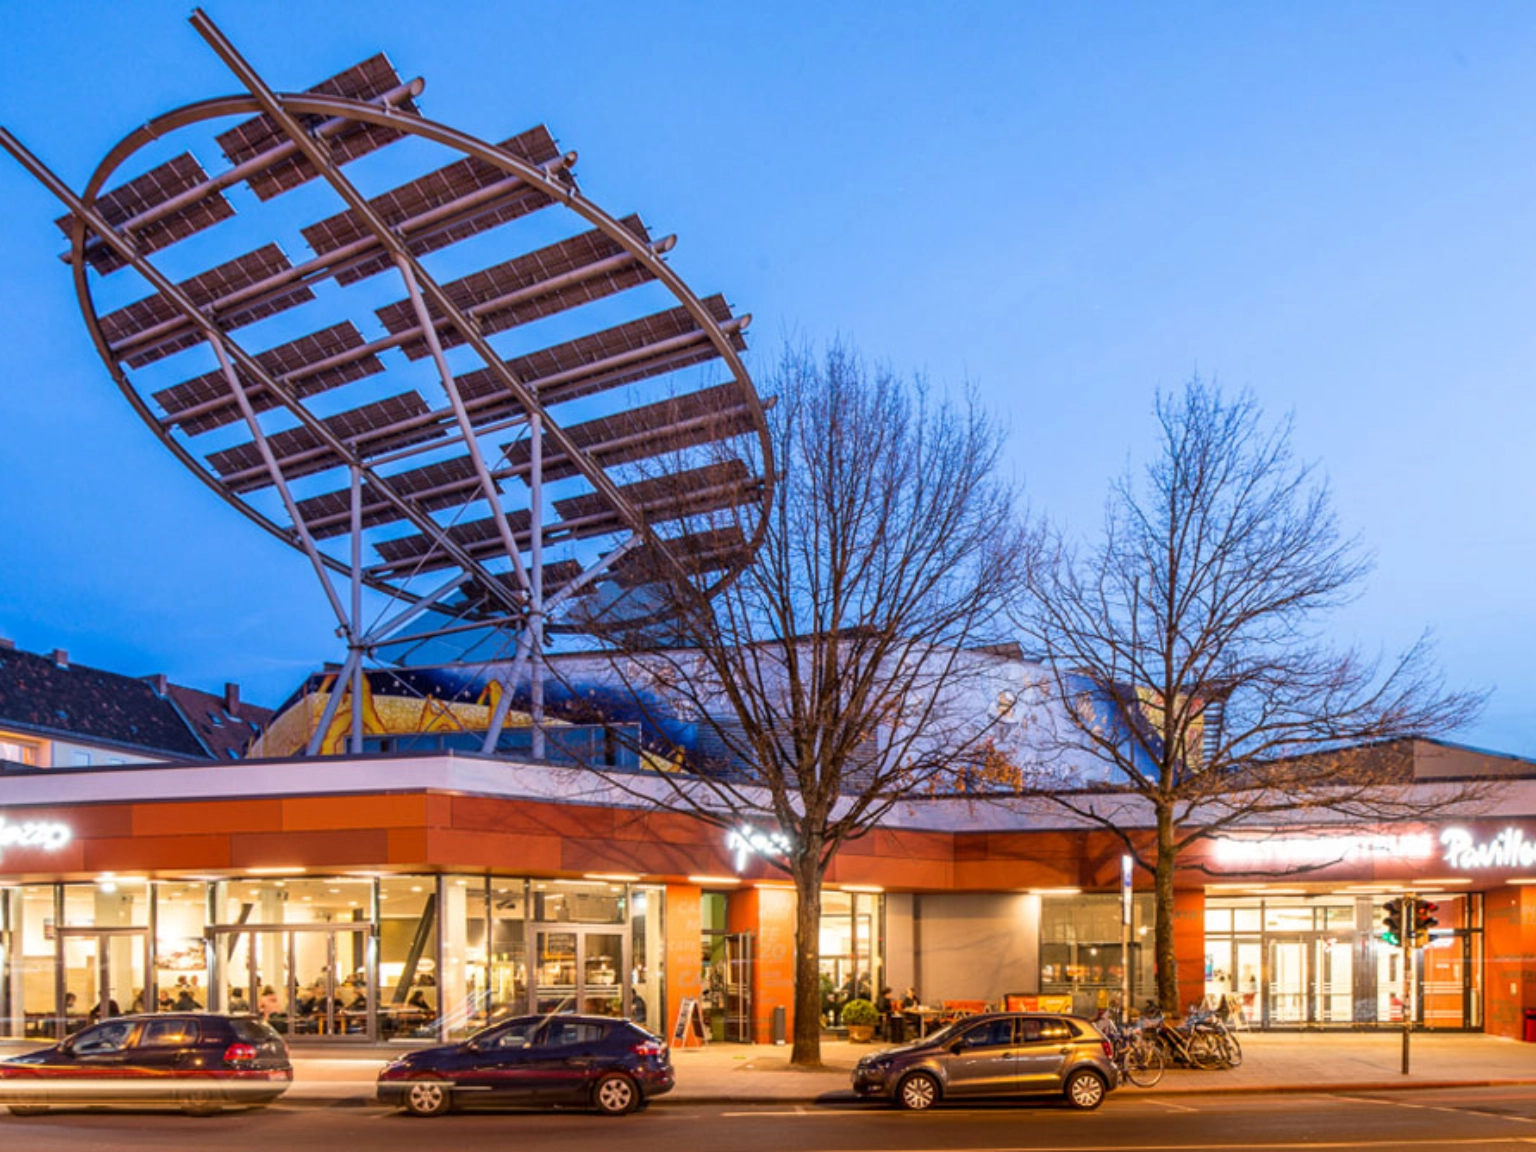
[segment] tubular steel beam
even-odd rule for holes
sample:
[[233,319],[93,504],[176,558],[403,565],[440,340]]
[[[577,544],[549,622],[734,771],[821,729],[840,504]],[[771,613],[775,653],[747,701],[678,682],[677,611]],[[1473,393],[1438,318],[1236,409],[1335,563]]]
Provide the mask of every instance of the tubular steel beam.
[[[439,375],[440,382],[451,405],[460,434],[472,463],[481,492],[489,506],[504,549],[513,562],[513,570],[520,585],[525,592],[529,591],[529,579],[522,560],[520,548],[515,540],[502,503],[502,495],[491,475],[479,447],[478,439],[443,352],[436,330],[429,317],[416,280],[416,269],[397,254],[394,260],[405,284],[409,299]],[[533,563],[537,570],[538,558],[536,554]],[[535,574],[535,589],[539,577]]]
[[221,371],[234,396],[277,490],[298,535],[304,552],[310,560],[341,627],[350,637],[356,634],[332,583],[317,546],[298,510],[285,479],[235,370],[221,338],[210,338],[209,342],[219,362]]

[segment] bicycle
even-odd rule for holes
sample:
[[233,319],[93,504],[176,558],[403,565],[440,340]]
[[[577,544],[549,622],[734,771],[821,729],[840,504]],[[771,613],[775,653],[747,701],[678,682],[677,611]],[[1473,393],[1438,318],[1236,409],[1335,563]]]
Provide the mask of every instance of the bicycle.
[[1139,1028],[1122,1028],[1113,1019],[1102,1013],[1094,1022],[1110,1043],[1112,1060],[1119,1070],[1123,1080],[1138,1087],[1149,1088],[1155,1086],[1161,1079],[1166,1065],[1163,1051]]
[[1160,1048],[1166,1061],[1182,1066],[1203,1070],[1219,1070],[1230,1066],[1227,1061],[1225,1048],[1217,1034],[1208,1028],[1201,1026],[1198,1018],[1179,1027],[1168,1024],[1154,1005],[1149,1005],[1141,1026],[1150,1036],[1151,1041]]

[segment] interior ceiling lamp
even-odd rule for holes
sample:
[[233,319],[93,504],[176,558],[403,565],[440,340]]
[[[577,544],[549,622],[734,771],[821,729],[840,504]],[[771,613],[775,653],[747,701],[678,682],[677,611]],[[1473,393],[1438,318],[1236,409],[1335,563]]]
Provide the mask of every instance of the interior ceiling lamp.
[[665,577],[710,596],[742,570],[760,541],[773,473],[763,405],[741,360],[747,323],[718,295],[698,297],[663,260],[676,238],[653,236],[637,215],[613,217],[586,198],[574,179],[575,158],[541,125],[492,144],[421,114],[422,79],[403,80],[382,53],[303,92],[275,92],[201,10],[190,21],[245,90],[168,111],[126,135],[76,193],[2,127],[0,143],[69,209],[58,221],[88,332],[121,390],[148,427],[202,481],[259,525],[306,554],[349,646],[330,709],[349,691],[361,698],[364,662],[504,661],[531,696],[537,745],[543,697],[540,663],[550,637],[589,629],[593,620],[657,612],[643,587]]

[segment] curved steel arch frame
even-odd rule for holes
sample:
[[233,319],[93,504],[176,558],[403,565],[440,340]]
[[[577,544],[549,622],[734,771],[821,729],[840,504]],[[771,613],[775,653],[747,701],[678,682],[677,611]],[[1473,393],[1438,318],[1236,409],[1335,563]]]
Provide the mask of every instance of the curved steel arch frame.
[[[158,439],[219,495],[267,531],[306,553],[330,601],[350,651],[338,679],[359,700],[364,660],[381,644],[457,588],[465,575],[474,576],[505,611],[503,619],[479,622],[480,627],[517,625],[515,672],[527,665],[533,705],[535,755],[542,753],[542,654],[547,605],[543,583],[543,441],[547,438],[629,529],[629,537],[554,595],[556,603],[640,546],[653,549],[664,566],[691,588],[689,573],[598,462],[551,417],[535,391],[522,384],[472,321],[422,267],[406,239],[396,233],[342,173],[324,141],[325,127],[355,123],[385,127],[432,142],[504,172],[592,225],[678,300],[729,371],[749,412],[760,455],[758,513],[746,545],[697,595],[710,598],[737,577],[763,541],[775,478],[765,410],[730,338],[747,318],[721,323],[661,257],[671,242],[652,243],[586,199],[563,174],[574,153],[542,167],[444,124],[395,109],[389,101],[421,92],[418,80],[375,98],[375,102],[313,92],[278,94],[268,87],[201,11],[196,11],[192,23],[250,92],[200,101],[158,116],[129,134],[108,152],[78,196],[2,127],[0,143],[65,204],[73,216],[70,238],[76,292],[92,341],[120,390]],[[509,590],[425,510],[393,492],[385,478],[306,407],[300,398],[239,345],[95,207],[109,179],[129,158],[169,133],[223,117],[267,115],[286,135],[285,154],[301,153],[337,193],[402,276],[418,326],[454,412],[458,435],[433,442],[432,448],[462,441],[474,464],[480,496],[488,501],[520,590]],[[87,244],[93,235],[142,276],[209,345],[292,523],[284,528],[219,478],[155,415],[128,375],[102,329],[88,274]],[[496,486],[479,452],[477,437],[487,433],[468,417],[436,334],[440,324],[456,331],[521,407],[530,432],[530,561],[525,565]],[[240,381],[254,380],[346,467],[351,479],[351,557],[344,561],[322,550],[308,531]],[[370,494],[391,505],[462,572],[429,594],[416,593],[363,569],[360,488],[366,479]],[[365,629],[360,598],[365,584],[411,605],[381,627]],[[330,723],[344,692],[332,690],[311,752]],[[351,578],[351,607],[342,604],[330,572]],[[207,196],[234,182],[230,170],[199,185]],[[505,714],[499,707],[483,747],[494,749]],[[361,707],[353,707],[353,751],[362,750]],[[313,136],[294,117],[321,117],[322,129]],[[153,206],[132,217],[130,225],[154,215]]]

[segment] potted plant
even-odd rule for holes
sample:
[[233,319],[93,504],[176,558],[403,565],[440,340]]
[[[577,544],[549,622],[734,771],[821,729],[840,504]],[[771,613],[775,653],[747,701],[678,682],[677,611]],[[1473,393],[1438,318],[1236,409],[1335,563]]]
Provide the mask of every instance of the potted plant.
[[872,1041],[874,1029],[879,1017],[874,1005],[866,999],[851,999],[842,1006],[841,1017],[843,1023],[847,1028],[849,1040],[854,1042],[865,1043]]

